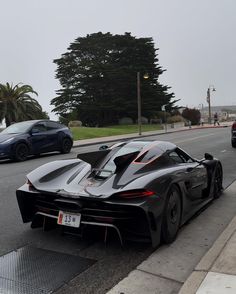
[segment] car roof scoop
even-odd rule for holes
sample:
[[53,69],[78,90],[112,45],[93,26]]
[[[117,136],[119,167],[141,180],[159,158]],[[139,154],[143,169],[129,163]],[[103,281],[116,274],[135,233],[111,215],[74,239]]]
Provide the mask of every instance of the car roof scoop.
[[130,153],[119,156],[114,159],[114,162],[116,166],[116,172],[123,168],[132,162],[137,156],[140,152],[141,151],[137,151]]
[[96,167],[101,160],[112,150],[110,149],[104,149],[106,150],[102,150],[91,152],[78,154],[77,157],[77,158],[82,160],[90,164],[92,168]]

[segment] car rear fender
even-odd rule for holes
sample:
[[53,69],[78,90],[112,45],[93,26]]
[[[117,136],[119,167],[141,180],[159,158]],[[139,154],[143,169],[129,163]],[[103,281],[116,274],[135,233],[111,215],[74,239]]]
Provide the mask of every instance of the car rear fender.
[[[160,193],[156,192],[158,197],[159,198],[155,198],[151,199],[151,197],[148,204],[141,207],[145,211],[147,220],[148,220],[150,234],[152,245],[152,247],[156,247],[160,244],[161,238],[161,231],[164,209],[166,201],[170,188],[168,188],[161,196],[161,191]],[[181,184],[171,179],[167,187],[173,187],[171,186],[175,185],[179,191],[181,199],[181,226],[182,224],[182,215],[184,199]],[[154,204],[158,201],[158,205]]]
[[59,144],[64,138],[69,138],[72,142],[72,138],[68,130],[68,133],[67,130],[62,131],[64,130],[59,130],[58,135]]
[[[67,181],[70,176],[78,169],[80,165],[85,164],[84,162],[78,159],[70,159],[66,160],[60,160],[47,163],[39,167],[28,174],[27,177],[30,181],[36,188],[40,190],[40,189],[47,190],[47,188],[52,186],[52,182],[55,181],[60,187],[60,179]],[[86,164],[87,165],[82,167],[86,169],[90,169],[90,165]]]

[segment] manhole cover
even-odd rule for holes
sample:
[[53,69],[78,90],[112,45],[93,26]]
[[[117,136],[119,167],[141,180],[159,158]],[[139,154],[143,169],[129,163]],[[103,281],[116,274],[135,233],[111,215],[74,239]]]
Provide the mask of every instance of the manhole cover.
[[92,265],[96,261],[80,257],[32,247],[31,246],[27,246],[0,257],[0,294],[41,294],[50,293],[69,281],[75,276],[82,272]]

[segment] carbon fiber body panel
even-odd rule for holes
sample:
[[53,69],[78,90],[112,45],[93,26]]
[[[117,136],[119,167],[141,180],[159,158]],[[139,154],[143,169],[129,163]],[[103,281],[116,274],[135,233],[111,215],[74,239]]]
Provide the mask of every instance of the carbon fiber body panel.
[[92,265],[96,261],[88,259],[38,248],[27,246],[0,257],[0,293],[8,294],[39,294],[51,293],[55,290]]

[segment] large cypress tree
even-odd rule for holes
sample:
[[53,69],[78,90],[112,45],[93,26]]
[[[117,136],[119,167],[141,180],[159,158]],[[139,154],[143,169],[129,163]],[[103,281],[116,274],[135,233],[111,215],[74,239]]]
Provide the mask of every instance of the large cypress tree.
[[[141,80],[142,112],[142,116],[151,117],[153,112],[160,110],[163,104],[168,104],[172,105],[171,99],[174,97],[173,93],[168,93],[169,87],[160,84],[158,80],[159,76],[163,73],[163,69],[158,65],[157,49],[155,49],[153,39],[151,38],[139,38],[133,37],[129,32],[122,35],[113,35],[109,33],[104,34],[100,32],[82,37],[80,37],[70,44],[68,51],[59,58],[53,61],[57,65],[56,76],[59,80],[62,88],[56,92],[57,96],[51,102],[54,107],[53,111],[63,117],[70,112],[77,112],[78,118],[85,123],[103,125],[116,123],[118,119],[124,116],[128,116],[136,120],[137,118],[137,72],[140,72]],[[141,78],[146,73],[150,76],[145,81]]]

